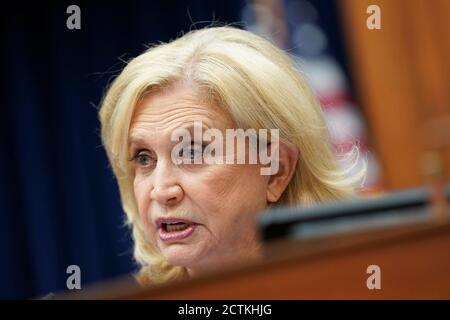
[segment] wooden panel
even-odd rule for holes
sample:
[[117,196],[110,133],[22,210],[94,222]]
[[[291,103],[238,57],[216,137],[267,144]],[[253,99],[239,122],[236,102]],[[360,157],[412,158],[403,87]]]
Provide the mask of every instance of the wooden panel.
[[[333,241],[334,245],[319,246],[315,248],[309,247],[309,252],[301,254],[297,244],[281,244],[272,250],[279,260],[273,260],[265,265],[251,267],[245,270],[179,285],[141,293],[128,297],[134,299],[432,299],[450,299],[450,254],[450,227],[440,228],[423,230],[416,233],[408,233],[367,242],[362,245],[349,245],[348,241],[356,241],[355,237]],[[366,268],[373,263],[381,267],[381,290],[369,290],[366,285],[367,276]],[[321,251],[320,247],[327,249]]]
[[[407,226],[371,231],[353,233],[325,238],[297,241],[284,241],[270,245],[267,249],[267,257],[264,261],[226,271],[219,272],[179,283],[173,283],[151,289],[139,288],[128,279],[100,286],[74,294],[64,294],[56,297],[64,299],[292,299],[450,299],[450,223]],[[365,284],[369,275],[366,272],[368,265],[378,265],[381,269],[381,290],[369,290]]]

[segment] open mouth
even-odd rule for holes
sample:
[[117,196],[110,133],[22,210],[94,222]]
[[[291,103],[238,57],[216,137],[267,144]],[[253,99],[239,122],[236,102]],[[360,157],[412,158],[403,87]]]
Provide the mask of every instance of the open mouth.
[[162,227],[165,232],[169,232],[182,231],[188,228],[189,226],[189,224],[182,222],[178,222],[174,223],[162,223]]
[[168,217],[166,218],[161,218],[157,219],[156,223],[159,230],[159,238],[163,241],[167,243],[178,241],[185,239],[191,236],[194,232],[196,228],[197,224],[189,220]]

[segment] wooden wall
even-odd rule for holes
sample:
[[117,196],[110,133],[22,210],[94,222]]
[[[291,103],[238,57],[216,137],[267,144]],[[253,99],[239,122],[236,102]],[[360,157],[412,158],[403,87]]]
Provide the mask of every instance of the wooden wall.
[[[426,184],[425,170],[437,170],[436,161],[442,164],[442,176],[446,182],[450,182],[450,151],[449,147],[450,123],[450,0],[339,0],[346,43],[348,50],[350,63],[359,101],[366,116],[374,147],[381,161],[383,184],[388,189],[398,189],[418,186]],[[367,29],[366,20],[371,15],[365,11],[372,4],[378,5],[381,10],[381,29]]]

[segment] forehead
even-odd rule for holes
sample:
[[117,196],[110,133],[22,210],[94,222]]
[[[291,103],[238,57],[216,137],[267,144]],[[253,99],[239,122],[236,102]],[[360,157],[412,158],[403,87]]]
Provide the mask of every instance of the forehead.
[[137,140],[170,137],[171,132],[177,128],[190,127],[196,122],[201,121],[204,127],[223,130],[234,127],[232,119],[225,110],[212,101],[205,99],[194,89],[184,86],[179,86],[168,89],[155,91],[149,93],[142,98],[136,106],[130,126],[129,137],[130,142]]

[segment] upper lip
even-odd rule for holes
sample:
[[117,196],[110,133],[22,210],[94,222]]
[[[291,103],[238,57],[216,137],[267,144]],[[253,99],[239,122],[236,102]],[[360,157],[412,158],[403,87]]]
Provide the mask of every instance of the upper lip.
[[161,224],[178,223],[195,224],[193,221],[187,219],[172,217],[161,217],[157,219],[156,220],[155,222],[158,228],[159,228],[163,225]]

